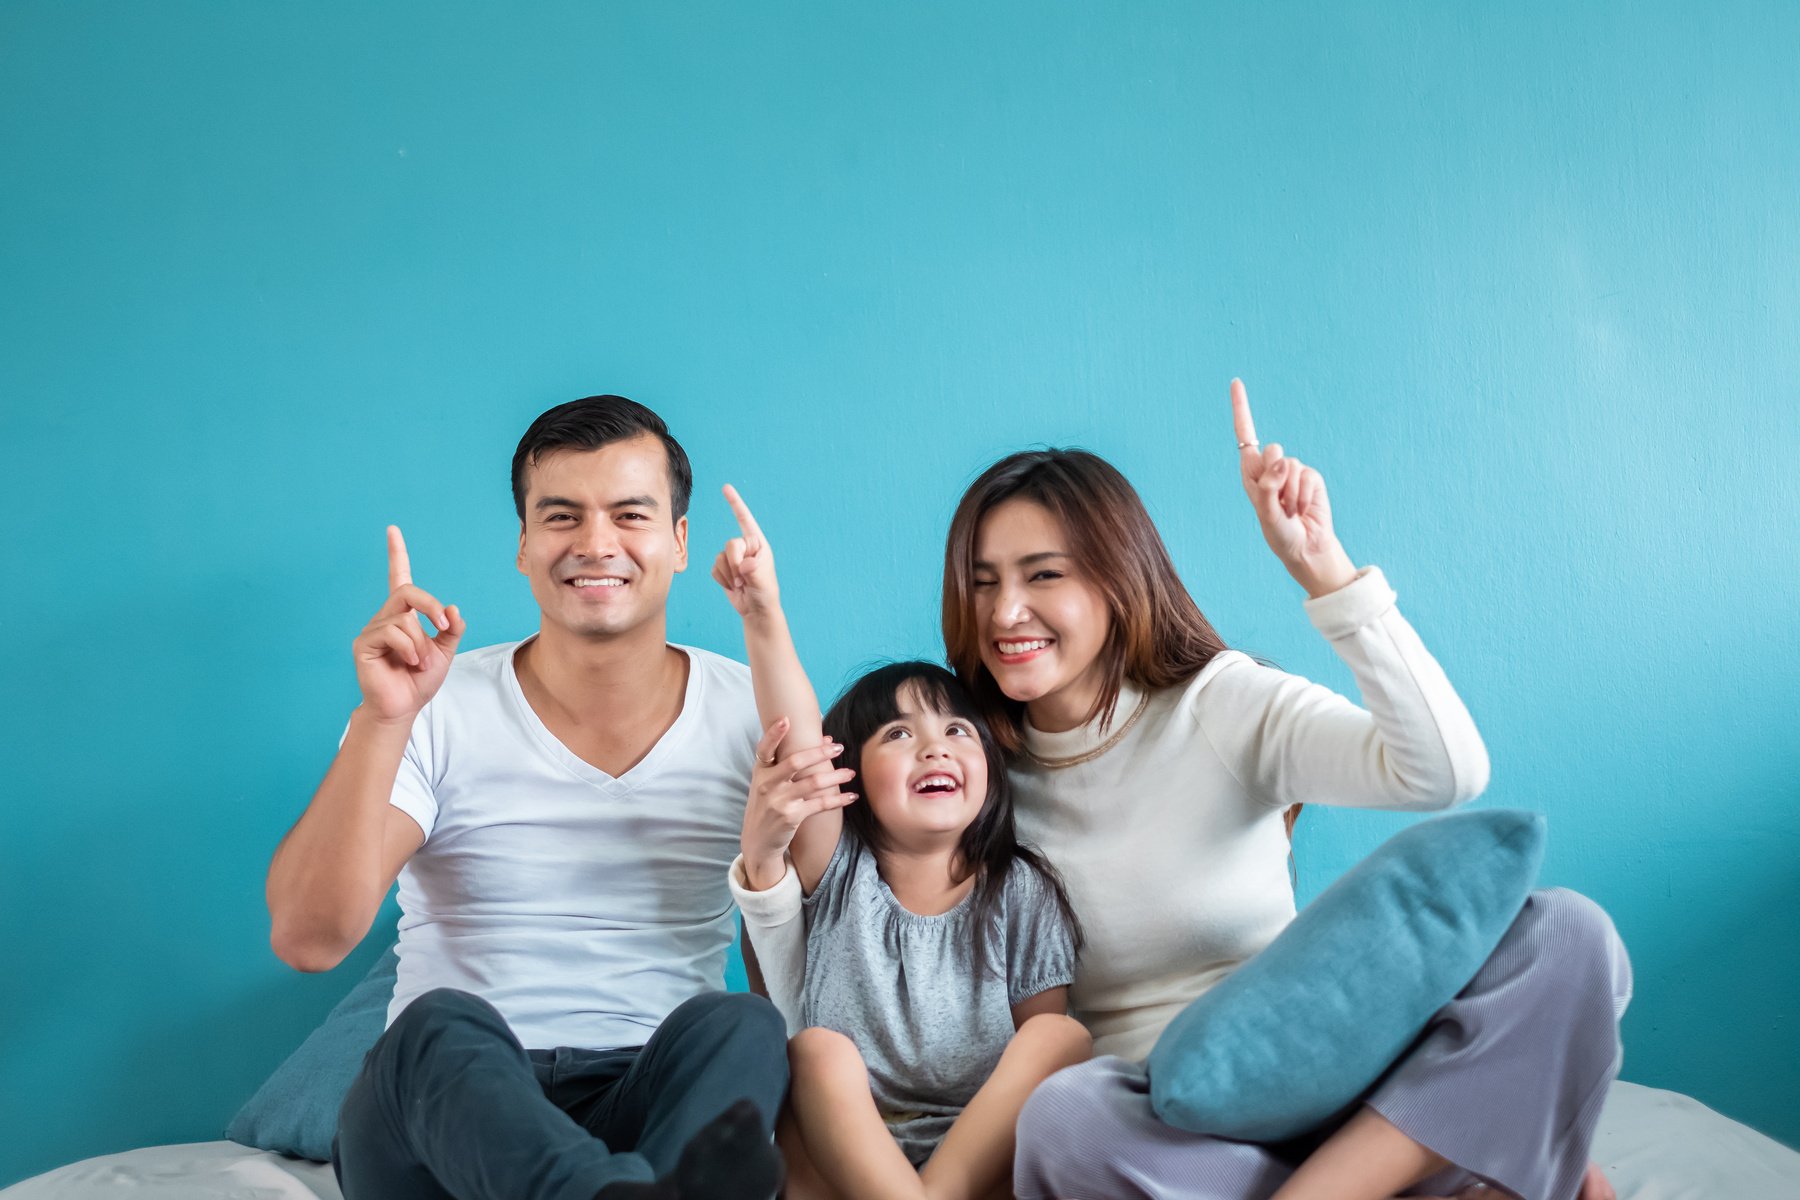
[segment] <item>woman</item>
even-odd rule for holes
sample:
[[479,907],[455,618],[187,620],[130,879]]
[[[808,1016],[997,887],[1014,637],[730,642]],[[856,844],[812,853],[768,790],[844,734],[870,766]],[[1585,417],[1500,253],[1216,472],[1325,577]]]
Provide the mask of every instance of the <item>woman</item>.
[[1019,1123],[1015,1184],[1019,1197],[1377,1198],[1498,1188],[1530,1200],[1600,1200],[1611,1192],[1586,1152],[1619,1056],[1616,1021],[1630,992],[1630,971],[1610,922],[1593,903],[1566,891],[1536,892],[1486,965],[1342,1126],[1281,1147],[1229,1142],[1174,1130],[1153,1116],[1142,1062],[1165,1025],[1196,997],[1269,943],[1295,914],[1287,861],[1292,812],[1302,803],[1429,811],[1473,798],[1487,782],[1487,753],[1465,707],[1405,619],[1379,569],[1357,569],[1336,538],[1320,474],[1257,440],[1242,383],[1231,387],[1242,480],[1270,547],[1308,594],[1307,613],[1353,672],[1369,710],[1227,649],[1184,589],[1140,500],[1116,469],[1084,451],[1015,454],[990,468],[967,491],[952,522],[946,555],[944,627],[948,656],[1011,756],[1020,831],[1061,870],[1088,941],[1070,997],[1074,1011],[1095,1036],[1096,1060],[1055,1075],[1032,1096]]

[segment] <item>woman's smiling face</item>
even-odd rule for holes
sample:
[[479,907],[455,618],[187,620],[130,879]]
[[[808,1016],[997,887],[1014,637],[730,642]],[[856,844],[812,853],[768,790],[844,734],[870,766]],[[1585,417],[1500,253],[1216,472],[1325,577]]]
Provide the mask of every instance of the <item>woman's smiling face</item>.
[[1043,505],[1017,497],[997,505],[983,517],[976,532],[973,595],[982,662],[1006,697],[1026,703],[1033,725],[1048,732],[1072,729],[1085,721],[1102,687],[1100,655],[1110,631],[1110,615],[1103,596],[1087,579],[1057,518]]

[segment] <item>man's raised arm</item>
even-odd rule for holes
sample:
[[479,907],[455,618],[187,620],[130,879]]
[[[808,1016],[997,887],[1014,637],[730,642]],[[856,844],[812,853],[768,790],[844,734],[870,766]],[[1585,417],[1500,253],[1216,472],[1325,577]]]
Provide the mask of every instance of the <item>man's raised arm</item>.
[[[398,527],[388,527],[389,598],[352,644],[362,702],[354,712],[340,749],[308,807],[277,848],[267,877],[266,896],[271,916],[271,944],[279,959],[302,971],[325,971],[337,965],[367,932],[401,867],[423,842],[425,834],[412,819],[389,803],[415,718],[442,685],[465,627],[455,606],[446,607],[412,583],[407,552]],[[440,632],[428,637],[419,626],[421,615]]]

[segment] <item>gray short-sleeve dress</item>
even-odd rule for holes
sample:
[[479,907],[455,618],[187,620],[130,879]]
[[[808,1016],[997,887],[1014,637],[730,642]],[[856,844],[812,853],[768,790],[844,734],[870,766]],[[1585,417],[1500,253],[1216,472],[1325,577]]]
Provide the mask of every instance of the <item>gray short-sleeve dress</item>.
[[846,831],[813,893],[804,902],[808,946],[801,1014],[806,1025],[836,1030],[853,1040],[867,1065],[876,1106],[915,1167],[928,1159],[952,1123],[994,1069],[1013,1034],[1012,1005],[1073,980],[1075,962],[1073,936],[1047,882],[1030,864],[1015,859],[1006,879],[997,913],[991,920],[982,964],[974,962],[973,890],[950,911],[929,917],[906,910],[880,878],[873,855]]

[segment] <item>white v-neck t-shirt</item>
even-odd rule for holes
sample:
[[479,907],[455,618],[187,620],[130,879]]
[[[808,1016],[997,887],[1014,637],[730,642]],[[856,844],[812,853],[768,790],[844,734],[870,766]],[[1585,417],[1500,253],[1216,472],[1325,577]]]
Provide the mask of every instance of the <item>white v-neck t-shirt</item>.
[[389,1023],[416,997],[439,986],[465,990],[493,1003],[526,1048],[641,1046],[676,1006],[699,993],[720,989],[735,920],[726,871],[737,851],[759,726],[748,667],[707,651],[678,645],[690,663],[681,715],[641,761],[616,779],[574,755],[541,721],[520,690],[512,642],[458,654],[439,692],[415,719],[390,802],[418,823],[427,839],[399,873],[399,964]]

